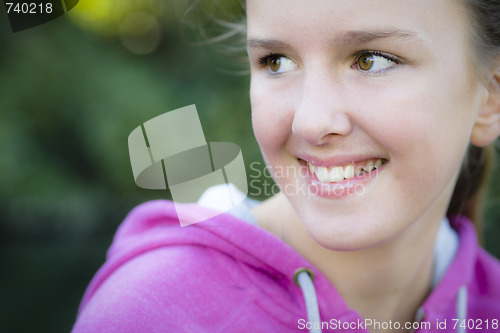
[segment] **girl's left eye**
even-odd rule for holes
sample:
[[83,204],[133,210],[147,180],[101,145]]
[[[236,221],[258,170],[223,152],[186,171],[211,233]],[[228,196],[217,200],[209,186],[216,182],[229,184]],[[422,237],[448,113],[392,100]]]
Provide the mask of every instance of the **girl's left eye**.
[[285,56],[278,54],[271,54],[261,58],[260,57],[259,62],[262,66],[267,67],[270,73],[275,74],[288,72],[297,69],[297,64],[291,59]]
[[394,68],[394,67],[401,62],[395,57],[384,53],[371,51],[371,52],[365,51],[359,53],[355,55],[355,63],[352,68],[360,70],[363,72],[373,74],[379,74],[386,71]]

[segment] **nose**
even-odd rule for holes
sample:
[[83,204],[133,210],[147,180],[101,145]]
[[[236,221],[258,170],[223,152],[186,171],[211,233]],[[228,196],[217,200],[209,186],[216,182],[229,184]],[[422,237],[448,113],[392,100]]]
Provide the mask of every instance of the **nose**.
[[310,70],[308,73],[304,73],[303,79],[298,92],[296,101],[292,126],[292,130],[294,134],[299,136],[304,140],[313,145],[323,145],[329,143],[349,134],[353,128],[350,110],[349,95],[341,82],[331,72]]

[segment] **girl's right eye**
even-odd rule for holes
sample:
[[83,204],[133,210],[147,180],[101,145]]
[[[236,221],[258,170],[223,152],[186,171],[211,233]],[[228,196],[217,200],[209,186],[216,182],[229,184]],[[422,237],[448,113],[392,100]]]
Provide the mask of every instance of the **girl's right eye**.
[[287,72],[292,71],[298,68],[297,64],[294,61],[287,57],[279,54],[270,54],[260,58],[259,62],[263,67],[267,67],[270,73],[274,74],[283,73]]

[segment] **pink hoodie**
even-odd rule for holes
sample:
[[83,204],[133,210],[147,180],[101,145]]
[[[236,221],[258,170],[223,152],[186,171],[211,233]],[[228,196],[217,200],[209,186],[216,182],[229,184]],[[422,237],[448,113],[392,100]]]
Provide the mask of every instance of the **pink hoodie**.
[[[180,228],[172,202],[166,201],[154,201],[140,205],[132,211],[120,227],[108,252],[106,262],[89,285],[82,301],[72,333],[127,332],[305,332],[367,332],[375,326],[388,327],[396,323],[365,322],[357,312],[349,308],[332,284],[313,266],[293,249],[273,235],[258,227],[228,214],[222,214],[207,221]],[[416,318],[422,327],[415,332],[471,332],[479,329],[483,332],[500,332],[500,263],[478,246],[474,229],[466,218],[455,218],[450,221],[459,236],[459,246],[454,258],[443,277],[419,310]],[[193,217],[206,209],[192,204]],[[308,268],[314,275],[313,280],[308,273],[295,274],[300,268]]]

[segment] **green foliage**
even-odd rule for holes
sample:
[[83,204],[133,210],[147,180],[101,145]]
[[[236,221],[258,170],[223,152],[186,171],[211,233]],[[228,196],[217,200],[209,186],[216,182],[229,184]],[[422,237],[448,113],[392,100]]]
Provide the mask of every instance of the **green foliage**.
[[0,210],[0,226],[3,250],[0,283],[6,290],[2,292],[2,320],[4,332],[68,332],[75,319],[78,304],[90,279],[104,260],[105,252],[117,227],[131,208],[140,203],[152,199],[169,199],[169,192],[139,189],[134,183],[128,153],[127,139],[130,132],[143,122],[171,110],[196,103],[207,141],[229,141],[241,145],[245,161],[260,159],[260,153],[252,134],[248,94],[248,77],[225,73],[234,61],[217,54],[210,48],[189,46],[182,40],[179,22],[165,17],[176,17],[171,13],[162,16],[162,41],[154,52],[139,57],[123,47],[120,38],[81,29],[66,17],[14,35],[6,24],[0,26],[0,38],[2,49],[0,56]]

